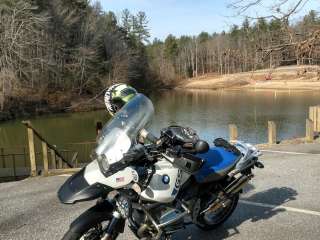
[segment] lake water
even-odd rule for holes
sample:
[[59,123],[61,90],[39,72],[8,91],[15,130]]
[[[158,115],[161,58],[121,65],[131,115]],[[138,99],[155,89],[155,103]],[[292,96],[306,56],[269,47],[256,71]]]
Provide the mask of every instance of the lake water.
[[[239,135],[239,139],[255,143],[260,143],[267,142],[267,120],[276,121],[279,140],[301,136],[305,136],[305,120],[308,114],[308,106],[320,104],[320,92],[312,92],[308,91],[302,92],[247,91],[167,91],[154,94],[150,96],[155,106],[155,116],[151,128],[155,135],[159,134],[160,129],[172,124],[177,124],[191,127],[197,131],[201,137],[212,143],[213,139],[219,137],[229,138],[228,128],[228,124],[233,123],[238,126]],[[74,143],[91,141],[95,141],[95,122],[101,120],[105,123],[109,118],[107,112],[102,110],[93,112],[58,114],[38,117],[30,119],[35,128],[38,129],[49,142],[56,145],[61,148],[68,148],[67,143]],[[19,120],[11,121],[0,124],[0,147],[21,147],[26,145],[26,130]]]

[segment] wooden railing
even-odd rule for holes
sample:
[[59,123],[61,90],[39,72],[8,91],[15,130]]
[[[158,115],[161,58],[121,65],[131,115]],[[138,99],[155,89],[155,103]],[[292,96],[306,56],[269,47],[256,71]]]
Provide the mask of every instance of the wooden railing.
[[[306,131],[305,138],[304,136],[306,142],[310,142],[314,141],[315,138],[318,133],[320,133],[320,106],[313,106],[309,107],[309,116],[306,120]],[[268,121],[268,144],[270,145],[274,144],[279,143],[278,139],[277,138],[277,130],[276,123],[273,121]],[[237,124],[229,124],[229,137],[230,141],[234,141],[238,139],[238,129],[236,125]]]
[[313,123],[313,127],[314,131],[319,132],[320,132],[320,107],[319,105],[317,106],[313,106],[309,107],[309,118]]
[[[41,175],[44,176],[53,175],[78,171],[79,168],[91,161],[90,156],[92,150],[96,145],[96,140],[91,141],[59,144],[59,150],[56,145],[50,144],[32,125],[29,121],[22,121],[23,125],[27,128],[27,141],[26,145],[12,147],[6,146],[0,146],[0,182],[19,179],[24,177]],[[102,130],[102,122],[96,122],[96,135]],[[40,141],[40,148],[36,143],[37,137]]]
[[[0,147],[0,182],[10,180],[15,180],[30,176],[30,155],[26,148],[22,147],[14,150],[8,147]],[[61,169],[65,169],[66,165],[63,161],[54,154],[49,148],[47,154],[49,162],[48,171],[49,174],[54,174],[55,171],[60,171]],[[78,152],[71,150],[61,149],[60,152],[65,158],[70,159],[68,156],[72,156],[71,161],[76,169],[82,163],[78,163]],[[39,158],[43,164],[43,154],[41,149],[41,151],[35,151],[35,156],[37,164],[37,175],[44,175],[43,165],[39,165]]]
[[[0,147],[0,168],[6,172],[10,172],[11,177],[15,179],[21,175],[21,172],[29,171],[30,176],[36,176],[40,174],[46,176],[57,173],[63,173],[63,170],[73,169],[78,170],[79,164],[78,160],[80,155],[82,158],[81,163],[84,164],[90,161],[89,157],[91,150],[96,145],[95,141],[75,143],[66,143],[65,146],[69,149],[62,149],[58,150],[56,146],[50,143],[31,125],[30,121],[23,121],[22,123],[26,126],[28,139],[28,148],[21,146],[21,150],[13,153],[4,150],[4,148]],[[306,130],[305,136],[303,137],[305,142],[310,142],[314,141],[315,137],[319,135],[320,131],[320,106],[311,106],[309,109],[309,115],[305,122]],[[273,121],[268,121],[267,124],[268,140],[267,144],[271,145],[279,143],[277,135],[277,124]],[[239,137],[237,124],[229,124],[229,135],[230,141],[236,141]],[[36,151],[35,146],[35,136],[41,141],[41,151]],[[102,125],[99,121],[96,125],[96,133],[98,134],[101,130]],[[41,170],[37,168],[36,158],[39,165],[39,158],[43,162],[40,166]]]
[[[25,154],[24,153],[16,154],[5,154],[3,150],[4,149],[0,149],[2,150],[0,156],[2,164],[2,166],[1,164],[2,169],[10,169],[8,170],[12,173],[8,174],[5,174],[5,176],[6,178],[11,177],[15,180],[17,180],[18,176],[17,171],[17,164],[16,160],[18,156],[24,156],[25,158]],[[8,165],[8,160],[7,160],[8,158],[10,162]],[[26,160],[25,163],[26,165]]]
[[[34,136],[38,137],[38,138],[41,142],[43,161],[43,175],[48,177],[49,173],[49,165],[48,150],[50,151],[52,163],[54,169],[60,169],[64,168],[62,162],[66,164],[69,168],[73,168],[74,167],[72,163],[67,161],[64,157],[58,150],[55,146],[51,144],[32,126],[30,121],[23,121],[22,123],[26,126],[27,130],[28,142],[29,151],[30,167],[30,176],[37,176],[37,171],[35,151],[35,141]],[[77,154],[73,156],[73,161],[77,158]],[[57,159],[58,161],[55,160]]]

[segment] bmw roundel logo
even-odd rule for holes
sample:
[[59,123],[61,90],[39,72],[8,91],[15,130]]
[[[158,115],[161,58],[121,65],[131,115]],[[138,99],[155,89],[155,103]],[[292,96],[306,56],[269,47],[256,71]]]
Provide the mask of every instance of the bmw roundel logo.
[[163,175],[162,178],[162,182],[165,184],[169,184],[170,182],[170,177],[167,175]]

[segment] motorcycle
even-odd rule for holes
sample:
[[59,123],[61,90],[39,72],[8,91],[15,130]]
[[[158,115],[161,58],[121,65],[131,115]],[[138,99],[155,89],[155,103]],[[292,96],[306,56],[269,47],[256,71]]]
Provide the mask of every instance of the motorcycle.
[[231,143],[221,138],[216,139],[211,147],[207,142],[200,139],[194,130],[178,126],[170,126],[162,130],[159,139],[145,129],[152,118],[154,111],[152,102],[142,94],[137,94],[132,100],[123,107],[103,128],[98,138],[98,143],[91,156],[93,161],[69,178],[61,187],[58,192],[58,199],[65,204],[74,204],[78,202],[97,199],[96,204],[73,221],[62,240],[76,240],[80,239],[93,240],[115,240],[124,230],[126,222],[138,239],[170,239],[172,234],[190,224],[194,224],[204,230],[211,230],[216,228],[228,219],[236,208],[240,194],[245,186],[253,176],[252,170],[256,167],[263,168],[263,164],[258,160],[261,153],[258,149],[249,144],[238,141]]

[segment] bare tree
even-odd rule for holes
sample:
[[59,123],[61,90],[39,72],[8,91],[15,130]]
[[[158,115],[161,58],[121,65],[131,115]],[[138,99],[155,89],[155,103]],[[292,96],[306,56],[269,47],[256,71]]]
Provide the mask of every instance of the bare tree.
[[[228,5],[228,7],[236,11],[237,15],[243,15],[249,18],[257,19],[260,18],[272,18],[280,20],[284,22],[288,23],[291,16],[299,12],[305,5],[310,0],[276,0],[271,2],[264,0],[232,0]],[[256,17],[252,16],[248,16],[248,11],[256,6],[263,7],[267,9],[271,14]]]
[[36,8],[26,1],[19,1],[15,0],[10,2],[0,4],[0,85],[2,88],[2,102],[4,102],[5,97],[11,94],[18,82],[18,78],[23,79],[22,83],[29,85],[33,87],[40,72],[35,69],[38,64],[43,64],[45,61],[42,51],[44,44],[43,33],[41,29],[47,22],[46,16],[33,13]]

